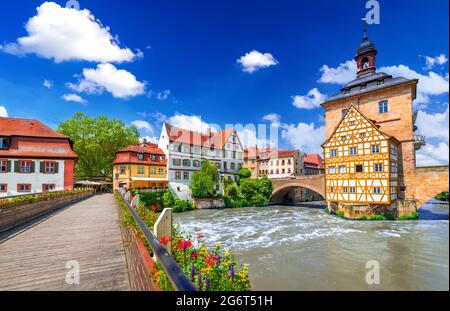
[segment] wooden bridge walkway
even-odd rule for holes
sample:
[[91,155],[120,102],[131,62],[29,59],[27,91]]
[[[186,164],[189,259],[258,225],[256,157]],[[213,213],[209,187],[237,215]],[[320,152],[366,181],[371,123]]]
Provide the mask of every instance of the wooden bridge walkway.
[[[129,279],[120,228],[118,221],[118,213],[114,196],[109,194],[95,196],[71,206],[8,240],[0,244],[0,291],[9,290],[34,290],[38,291],[51,290],[72,290],[76,291],[93,290],[130,290]],[[69,282],[72,278],[75,265],[66,266],[69,261],[78,261],[80,270],[79,284],[68,284],[66,278],[69,272]]]

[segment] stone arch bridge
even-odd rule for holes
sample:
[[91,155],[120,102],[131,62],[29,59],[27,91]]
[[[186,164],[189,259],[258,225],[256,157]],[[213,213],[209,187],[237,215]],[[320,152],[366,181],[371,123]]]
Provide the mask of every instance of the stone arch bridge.
[[272,179],[273,187],[273,192],[269,202],[274,203],[282,203],[283,199],[287,193],[296,188],[306,188],[311,190],[322,196],[324,199],[325,195],[325,174],[319,174],[317,175],[307,175],[276,179]]
[[[412,193],[417,207],[418,208],[442,192],[449,191],[449,165],[445,165],[441,166],[416,167],[413,184],[415,188],[409,193]],[[273,179],[273,193],[270,200],[271,203],[282,203],[283,199],[287,193],[293,189],[300,187],[310,189],[325,198],[325,174],[320,174],[318,175],[311,175],[277,179]]]

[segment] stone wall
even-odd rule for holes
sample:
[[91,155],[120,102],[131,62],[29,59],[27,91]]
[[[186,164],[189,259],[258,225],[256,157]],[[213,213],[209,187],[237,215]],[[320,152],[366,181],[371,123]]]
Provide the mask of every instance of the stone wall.
[[431,199],[437,195],[443,192],[449,191],[449,166],[447,165],[445,166],[423,167],[419,167],[416,169],[415,182],[415,195],[416,203],[418,208]]
[[19,202],[20,203],[4,206],[0,206],[0,232],[13,228],[27,222],[63,207],[80,201],[92,196],[93,195],[92,191],[88,191],[71,195],[66,195],[58,197],[46,198],[40,200]]
[[221,208],[223,208],[225,206],[224,199],[222,198],[212,198],[198,199],[194,198],[193,201],[194,208],[201,209]]

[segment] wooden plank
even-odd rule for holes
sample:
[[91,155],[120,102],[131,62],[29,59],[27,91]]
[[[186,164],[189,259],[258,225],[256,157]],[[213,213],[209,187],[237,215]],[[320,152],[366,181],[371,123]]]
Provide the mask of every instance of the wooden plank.
[[[118,210],[113,194],[103,194],[87,199],[72,206],[0,245],[0,290],[35,290],[39,291],[48,290],[130,290],[129,280],[118,217]],[[80,266],[80,284],[71,285],[66,283],[66,274],[71,270],[66,268],[66,263],[73,260],[78,261]]]

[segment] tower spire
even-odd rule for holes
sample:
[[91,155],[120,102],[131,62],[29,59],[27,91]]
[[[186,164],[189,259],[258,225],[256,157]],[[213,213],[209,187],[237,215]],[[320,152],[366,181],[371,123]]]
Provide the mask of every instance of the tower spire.
[[367,30],[367,24],[365,18],[363,18],[363,36],[362,43],[358,46],[357,53],[355,59],[357,63],[358,69],[357,76],[359,77],[363,76],[367,74],[373,73],[376,71],[375,62],[375,56],[377,55],[377,51],[374,44],[369,40]]

